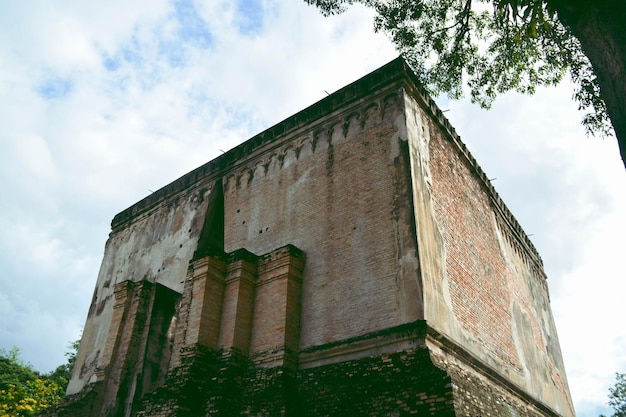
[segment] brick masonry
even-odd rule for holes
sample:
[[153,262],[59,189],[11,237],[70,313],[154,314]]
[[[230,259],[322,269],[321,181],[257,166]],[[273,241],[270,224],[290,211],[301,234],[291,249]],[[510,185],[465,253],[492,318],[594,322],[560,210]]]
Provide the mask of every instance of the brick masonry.
[[349,85],[152,194],[114,217],[75,369],[64,403],[47,415],[166,416],[574,416],[551,311],[545,274],[536,250],[458,136],[400,58]]

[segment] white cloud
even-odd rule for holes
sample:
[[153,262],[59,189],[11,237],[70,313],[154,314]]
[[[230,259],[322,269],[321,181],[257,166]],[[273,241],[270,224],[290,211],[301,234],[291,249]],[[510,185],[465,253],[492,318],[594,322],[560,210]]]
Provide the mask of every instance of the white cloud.
[[16,151],[16,157],[20,159],[17,163],[27,172],[21,174],[32,175],[39,179],[45,179],[48,181],[57,181],[59,174],[49,147],[46,141],[39,135],[32,134],[16,138],[15,144],[17,148]]
[[[0,20],[4,35],[0,44],[0,170],[5,198],[0,199],[0,261],[5,275],[0,278],[0,348],[18,345],[37,369],[49,370],[62,362],[67,342],[76,338],[85,318],[112,216],[144,196],[266,128],[396,57],[396,53],[384,36],[372,34],[372,14],[360,6],[343,15],[325,19],[302,1],[267,0],[255,2],[168,0],[109,1],[98,4],[69,0],[3,4]],[[625,331],[619,318],[626,316],[619,297],[625,291],[620,279],[620,240],[626,231],[624,191],[626,179],[614,141],[585,138],[567,85],[528,99],[511,94],[499,98],[490,112],[480,110],[464,101],[448,103],[450,119],[494,184],[543,255],[573,397],[581,417],[592,414],[604,400],[614,371],[624,370]],[[242,4],[263,5],[262,21],[252,22],[240,13]]]

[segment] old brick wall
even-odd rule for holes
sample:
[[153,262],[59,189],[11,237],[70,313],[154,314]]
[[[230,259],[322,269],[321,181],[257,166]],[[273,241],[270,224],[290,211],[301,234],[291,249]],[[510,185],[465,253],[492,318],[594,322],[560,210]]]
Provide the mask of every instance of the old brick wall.
[[[424,222],[420,244],[428,244],[435,277],[425,277],[426,320],[436,329],[529,393],[537,400],[550,405],[559,413],[574,415],[550,307],[546,278],[539,255],[458,137],[444,122],[440,112],[433,117],[411,97],[407,97],[408,125],[415,124],[413,140],[420,151],[419,156],[413,158],[419,190],[418,198],[430,222]],[[428,303],[440,306],[431,309]]]
[[374,356],[320,367],[302,371],[299,380],[300,416],[407,416],[411,415],[426,416],[455,416],[452,384],[449,376],[431,362],[428,349],[418,349]]
[[[355,105],[329,115],[299,132],[287,141],[253,158],[225,177],[224,195],[225,207],[225,247],[227,251],[243,247],[255,253],[263,253],[279,245],[290,243],[302,249],[308,255],[303,282],[301,348],[322,344],[393,326],[405,321],[418,319],[420,304],[414,242],[412,252],[398,243],[409,232],[406,226],[413,221],[394,212],[399,200],[406,202],[411,197],[398,191],[398,184],[406,182],[405,173],[397,164],[403,120],[401,91],[396,88],[371,95]],[[413,270],[402,270],[401,263],[412,257]]]
[[521,280],[503,258],[495,229],[495,215],[489,197],[471,170],[459,156],[454,145],[436,132],[430,139],[430,166],[433,177],[432,186],[433,206],[446,251],[445,265],[453,314],[463,328],[483,345],[486,355],[497,359],[498,363],[520,372],[521,366],[514,342],[510,308],[515,289],[521,285]]

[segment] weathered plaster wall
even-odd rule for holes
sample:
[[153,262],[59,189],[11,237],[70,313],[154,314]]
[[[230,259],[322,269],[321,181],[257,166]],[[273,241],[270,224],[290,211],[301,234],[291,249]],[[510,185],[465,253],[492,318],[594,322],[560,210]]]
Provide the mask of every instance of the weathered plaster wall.
[[87,383],[97,381],[96,369],[108,365],[108,360],[103,355],[112,315],[114,302],[113,291],[116,284],[125,280],[137,281],[144,279],[161,284],[181,294],[188,263],[196,247],[204,219],[207,199],[211,184],[185,190],[135,219],[131,224],[113,231],[106,244],[104,255],[82,337],[74,373],[67,390],[68,394],[76,393]]
[[547,285],[540,258],[531,243],[512,217],[458,138],[445,132],[437,118],[431,118],[410,94],[406,96],[407,126],[413,165],[412,175],[416,199],[418,242],[424,287],[425,318],[430,325],[543,403],[549,404],[561,415],[574,415],[550,307]]

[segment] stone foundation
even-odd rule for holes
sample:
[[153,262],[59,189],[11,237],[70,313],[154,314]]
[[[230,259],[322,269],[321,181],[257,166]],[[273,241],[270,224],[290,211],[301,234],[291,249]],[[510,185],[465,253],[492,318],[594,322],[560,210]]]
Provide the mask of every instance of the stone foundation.
[[[337,361],[323,365],[295,370],[287,366],[269,367],[260,366],[252,359],[238,352],[212,349],[199,345],[183,349],[180,353],[180,365],[169,372],[163,385],[140,398],[128,415],[150,417],[248,416],[263,417],[375,416],[536,417],[556,417],[557,413],[532,399],[520,389],[464,352],[438,335],[423,320],[414,323],[334,344],[310,349],[301,356],[318,354],[318,358],[340,347],[347,348],[356,346],[365,341],[373,341],[379,344],[383,341],[408,342],[415,347],[401,351],[376,355],[362,355],[358,359]],[[96,398],[102,398],[103,385],[95,384],[87,392],[67,397],[61,407],[47,410],[44,416],[66,416],[75,417],[91,415]],[[109,416],[125,415],[119,410]]]

